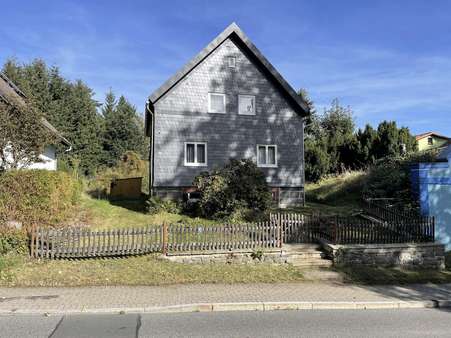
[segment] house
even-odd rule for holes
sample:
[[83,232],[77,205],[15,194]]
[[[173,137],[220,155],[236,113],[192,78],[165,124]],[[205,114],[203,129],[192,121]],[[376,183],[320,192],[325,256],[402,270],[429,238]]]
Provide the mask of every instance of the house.
[[[21,102],[25,103],[26,97],[24,93],[4,74],[0,71],[0,99],[7,103],[8,103],[8,98],[12,97],[17,99]],[[56,170],[57,166],[56,145],[54,144],[45,146],[43,153],[39,156],[42,162],[33,163],[27,166],[27,169],[35,169]],[[65,146],[67,150],[70,150],[71,146],[70,142],[66,139],[46,120],[42,119],[41,121],[42,125],[55,135],[60,142]]]
[[153,93],[149,97],[146,106],[146,135],[150,137],[150,190],[155,196],[180,198],[184,192],[192,192],[193,178],[202,172],[223,166],[232,158],[249,158],[254,160],[264,173],[268,184],[272,190],[274,200],[282,207],[300,205],[304,203],[304,119],[308,114],[308,106],[254,45],[236,24],[232,23],[197,55]]
[[434,132],[429,132],[418,135],[415,135],[418,146],[418,150],[421,151],[429,150],[444,147],[450,143],[451,143],[451,139],[448,137],[439,134]]

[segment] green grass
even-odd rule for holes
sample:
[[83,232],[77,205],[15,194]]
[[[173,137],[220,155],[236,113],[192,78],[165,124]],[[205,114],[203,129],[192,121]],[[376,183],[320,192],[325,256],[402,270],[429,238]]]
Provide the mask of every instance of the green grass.
[[303,280],[302,273],[291,265],[272,265],[263,263],[255,264],[181,264],[160,259],[155,255],[121,258],[74,260],[32,260],[23,256],[9,255],[0,258],[0,286],[16,287],[51,286],[140,285],[164,285],[194,283],[260,283],[297,282]]
[[210,225],[218,223],[214,221],[200,218],[193,218],[188,216],[163,212],[151,215],[143,213],[142,201],[111,201],[93,198],[85,194],[82,198],[81,209],[80,213],[84,214],[85,222],[93,229],[112,229],[136,227],[141,227],[151,225],[161,225],[164,221],[173,224],[180,223],[192,225],[197,224]]
[[300,208],[296,210],[303,213],[319,212],[325,215],[350,215],[361,210],[361,199],[363,186],[367,174],[363,171],[352,171],[339,175],[329,176],[316,183],[307,183],[305,187],[306,199],[306,207]]

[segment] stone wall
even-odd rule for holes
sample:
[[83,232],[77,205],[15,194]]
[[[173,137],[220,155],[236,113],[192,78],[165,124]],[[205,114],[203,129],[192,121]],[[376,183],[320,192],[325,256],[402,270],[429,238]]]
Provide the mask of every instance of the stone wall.
[[444,269],[445,265],[444,250],[444,245],[437,242],[435,243],[424,243],[376,244],[354,245],[334,245],[327,243],[323,243],[324,248],[328,254],[333,260],[335,266],[345,266],[366,265],[390,267],[396,266],[411,269],[419,268],[420,269]]
[[197,254],[186,254],[170,255],[166,256],[162,255],[161,257],[170,261],[179,263],[194,264],[222,263],[239,264],[249,264],[268,263],[281,264],[286,263],[287,257],[282,251],[278,250],[276,251],[263,251],[260,257],[258,254],[260,252],[217,252]]

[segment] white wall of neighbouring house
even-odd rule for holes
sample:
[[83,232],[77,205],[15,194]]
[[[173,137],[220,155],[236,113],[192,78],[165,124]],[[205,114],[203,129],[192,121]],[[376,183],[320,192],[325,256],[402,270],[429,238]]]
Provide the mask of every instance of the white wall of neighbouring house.
[[57,168],[56,147],[52,145],[48,146],[46,146],[43,153],[39,156],[42,161],[43,162],[40,162],[34,163],[26,167],[29,169],[40,169],[53,171],[57,170]]
[[[41,162],[37,162],[30,164],[25,167],[27,169],[39,169],[53,171],[57,170],[57,165],[56,148],[54,145],[50,145],[45,147],[44,152],[39,156],[41,160]],[[24,165],[20,167],[24,168]]]

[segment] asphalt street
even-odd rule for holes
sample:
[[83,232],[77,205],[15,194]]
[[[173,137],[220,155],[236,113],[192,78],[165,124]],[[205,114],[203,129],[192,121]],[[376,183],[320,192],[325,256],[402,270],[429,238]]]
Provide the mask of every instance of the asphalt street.
[[222,312],[200,313],[154,314],[93,315],[89,314],[60,316],[14,315],[0,316],[0,337],[7,337],[140,337],[451,337],[451,312],[438,309],[410,309],[408,310],[315,310],[256,312]]

